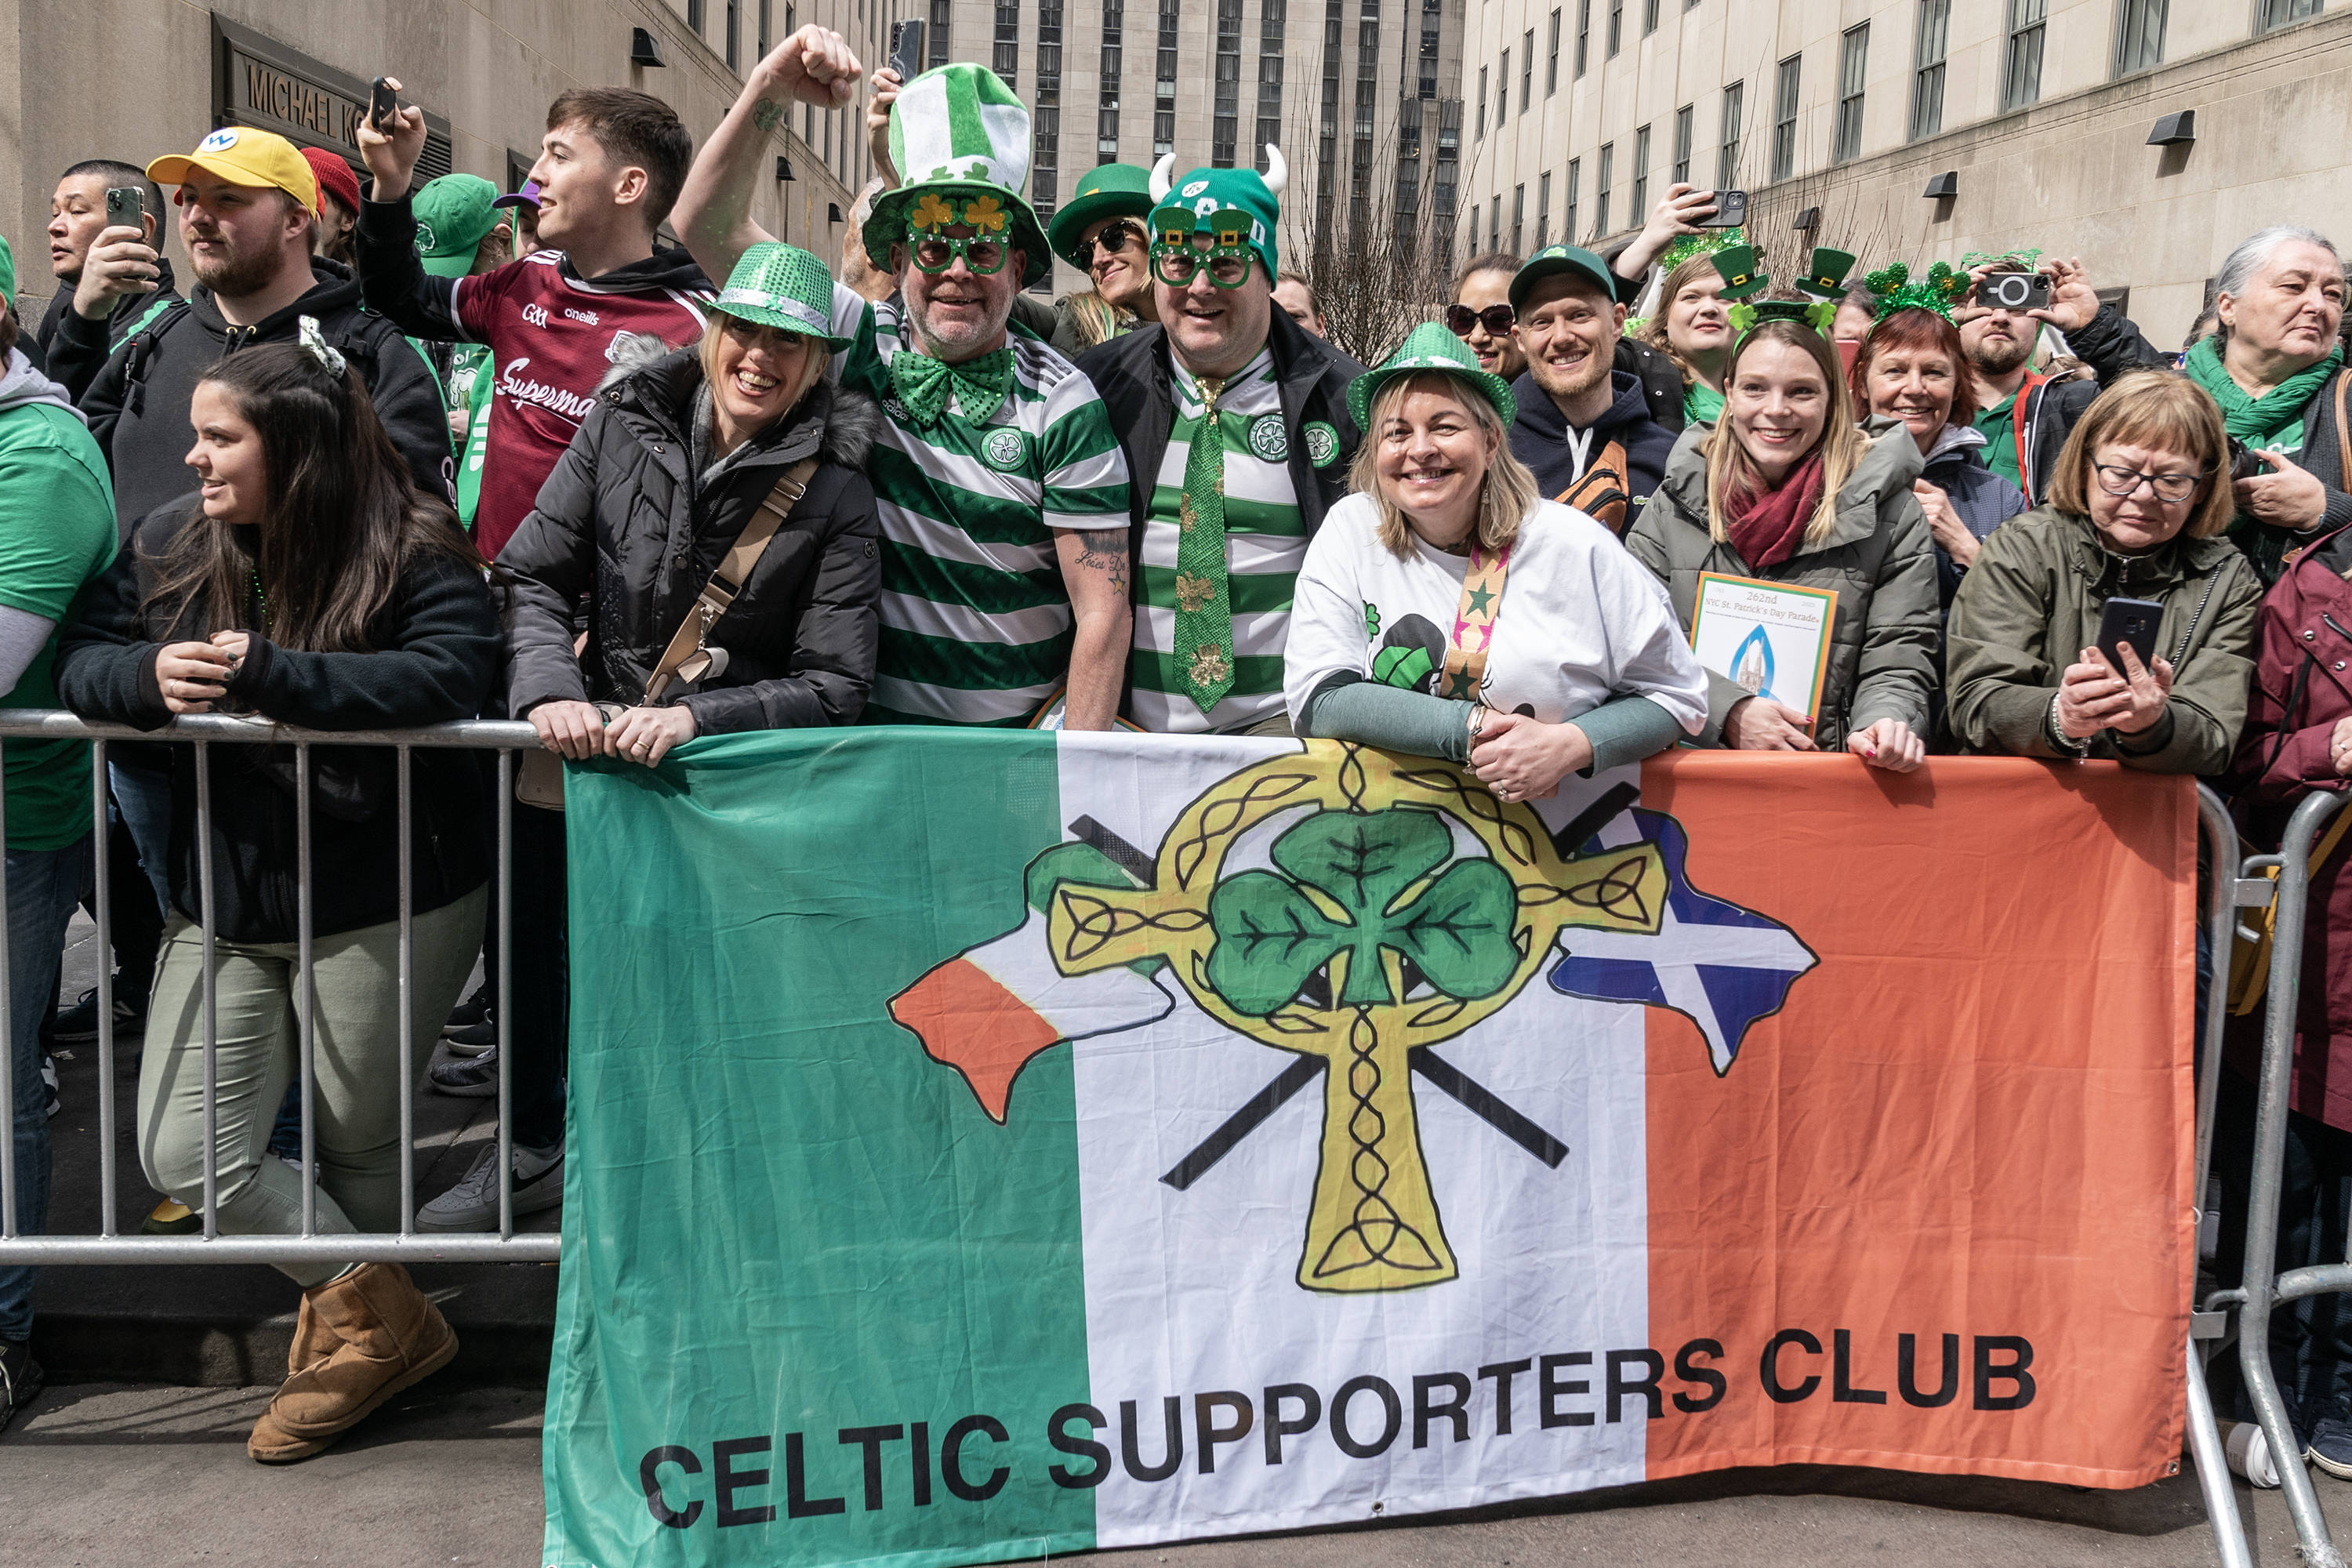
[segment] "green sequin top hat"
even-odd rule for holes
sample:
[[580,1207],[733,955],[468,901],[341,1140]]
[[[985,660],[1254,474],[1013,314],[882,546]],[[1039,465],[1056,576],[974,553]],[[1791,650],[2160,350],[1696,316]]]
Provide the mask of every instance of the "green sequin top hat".
[[1973,286],[1970,277],[1940,261],[1934,263],[1923,277],[1914,279],[1906,264],[1898,262],[1867,275],[1863,286],[1875,297],[1874,320],[1882,320],[1904,309],[1926,309],[1950,322],[1955,308]]
[[1724,279],[1723,299],[1735,301],[1745,300],[1769,288],[1770,279],[1761,269],[1762,259],[1753,245],[1743,243],[1719,250],[1713,257],[1714,265]]
[[1197,167],[1178,180],[1173,177],[1174,155],[1164,155],[1150,172],[1147,192],[1155,200],[1148,219],[1149,240],[1155,245],[1184,244],[1192,234],[1206,233],[1214,237],[1217,248],[1249,248],[1265,268],[1269,289],[1278,270],[1276,241],[1280,196],[1286,186],[1286,163],[1277,147],[1269,142],[1265,148],[1269,168],[1262,176],[1255,169]]
[[1155,204],[1150,191],[1150,174],[1139,165],[1116,163],[1099,165],[1083,174],[1071,199],[1057,208],[1047,225],[1048,241],[1055,254],[1081,271],[1087,270],[1092,248],[1080,249],[1079,237],[1089,224],[1118,216],[1146,219]]
[[785,243],[765,242],[750,247],[737,263],[711,307],[723,314],[820,340],[834,353],[849,347],[850,340],[834,333],[831,314],[834,281],[823,262],[810,252]]
[[1517,403],[1507,381],[1480,368],[1475,353],[1441,322],[1425,322],[1416,327],[1394,353],[1376,368],[1358,376],[1348,387],[1347,397],[1349,413],[1359,429],[1370,432],[1370,408],[1383,386],[1397,377],[1432,371],[1455,376],[1466,382],[1497,411],[1507,430],[1517,421]]
[[888,269],[890,246],[906,243],[910,226],[940,227],[966,223],[982,237],[998,238],[1024,253],[1024,288],[1049,278],[1054,257],[1034,211],[1023,195],[1029,175],[1032,143],[1030,111],[997,75],[976,63],[952,63],[926,71],[903,86],[890,109],[888,139],[891,162],[905,183],[876,197],[862,233],[868,258],[877,268]]

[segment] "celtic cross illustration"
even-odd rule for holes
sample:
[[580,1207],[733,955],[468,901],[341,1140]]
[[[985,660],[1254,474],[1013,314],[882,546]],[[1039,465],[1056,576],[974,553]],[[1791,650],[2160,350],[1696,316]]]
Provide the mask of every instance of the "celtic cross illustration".
[[[1162,839],[1148,887],[1102,885],[1109,878],[1055,880],[1045,905],[1048,946],[1056,970],[1073,977],[1126,964],[1164,965],[1202,1010],[1255,1042],[1327,1064],[1320,1156],[1297,1280],[1310,1291],[1380,1291],[1433,1284],[1456,1277],[1423,1152],[1409,1053],[1456,1037],[1508,1004],[1544,964],[1560,933],[1570,927],[1654,934],[1664,912],[1668,872],[1651,843],[1565,858],[1529,806],[1504,805],[1450,764],[1319,742],[1233,773],[1190,805]],[[1296,813],[1267,848],[1274,868],[1223,869],[1237,842],[1276,816]],[[1462,853],[1455,825],[1485,853]]]

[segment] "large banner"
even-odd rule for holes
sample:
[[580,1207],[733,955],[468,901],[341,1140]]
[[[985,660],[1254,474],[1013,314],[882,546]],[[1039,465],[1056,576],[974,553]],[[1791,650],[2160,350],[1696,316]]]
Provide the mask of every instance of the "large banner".
[[1681,753],[1506,806],[1453,766],[1326,742],[856,730],[697,742],[658,769],[572,770],[570,801],[573,1016],[563,1277],[544,1446],[549,1564],[967,1563],[1462,1508],[1728,1467],[1813,1461],[2129,1488],[2174,1468],[2194,1252],[2189,1168],[2195,802],[2189,783],[2086,765],[1946,759],[1898,778],[1844,758]]

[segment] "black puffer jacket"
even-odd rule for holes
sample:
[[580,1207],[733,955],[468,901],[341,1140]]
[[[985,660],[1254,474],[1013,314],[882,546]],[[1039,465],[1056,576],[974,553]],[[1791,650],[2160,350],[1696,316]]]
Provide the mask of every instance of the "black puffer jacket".
[[[670,698],[692,712],[698,734],[854,723],[867,700],[876,658],[881,550],[877,506],[863,468],[882,416],[872,402],[821,380],[782,426],[695,475],[708,411],[697,348],[618,367],[499,560],[516,580],[509,624],[509,711],[520,718],[538,703],[566,699],[638,703],[661,655],[729,548],[787,469],[811,455],[823,458],[806,489],[709,639],[729,654],[724,671],[695,686],[672,685]],[[574,658],[575,610],[585,600],[589,641]]]
[[[374,653],[301,653],[254,637],[221,710],[253,712],[295,727],[344,731],[401,728],[475,718],[493,690],[499,661],[499,616],[480,571],[436,556],[411,565],[370,635]],[[81,619],[64,631],[56,673],[60,700],[82,717],[154,730],[171,721],[154,671],[162,644],[190,637],[173,629],[173,606],[141,607],[155,584],[155,564],[198,509],[189,495],[142,519],[110,569],[90,586]],[[298,828],[292,747],[225,742],[210,747],[215,935],[238,942],[293,942],[299,936]],[[313,935],[326,936],[397,919],[399,852],[395,760],[389,748],[321,746],[313,750],[312,865]],[[485,882],[489,861],[479,758],[470,752],[423,747],[412,752],[414,909],[439,909]],[[169,876],[175,907],[193,921],[202,910],[197,868],[195,747],[141,748],[169,752],[173,783]],[[257,625],[258,605],[247,605],[237,621]]]

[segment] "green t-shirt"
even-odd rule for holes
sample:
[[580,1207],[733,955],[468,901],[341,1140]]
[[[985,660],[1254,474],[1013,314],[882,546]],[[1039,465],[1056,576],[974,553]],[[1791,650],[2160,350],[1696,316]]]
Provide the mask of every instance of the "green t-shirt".
[[[0,605],[62,625],[72,617],[86,584],[113,562],[117,540],[113,496],[105,460],[79,418],[57,404],[32,403],[0,411]],[[13,850],[53,850],[73,844],[91,829],[89,751],[86,742],[9,741],[5,746],[6,847]],[[58,639],[55,633],[0,702],[15,709],[53,709],[58,706],[53,673]]]
[[2019,465],[2014,423],[2018,394],[2012,394],[2000,404],[1979,414],[1974,426],[1986,437],[1988,444],[1979,454],[1987,465],[2023,490],[2026,485]]
[[1686,421],[1691,424],[1712,423],[1719,419],[1725,406],[1725,395],[1695,380],[1686,390],[1685,399],[1685,414]]

